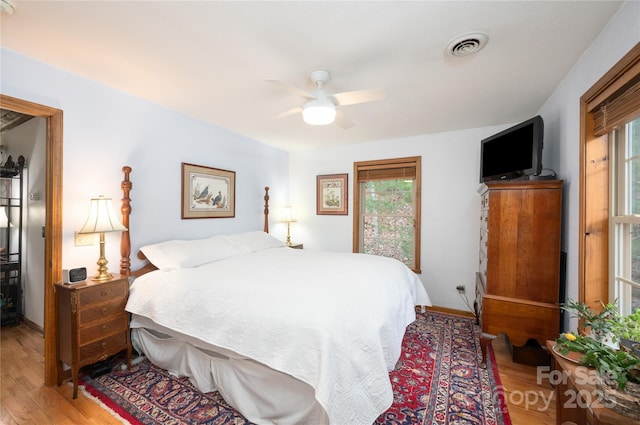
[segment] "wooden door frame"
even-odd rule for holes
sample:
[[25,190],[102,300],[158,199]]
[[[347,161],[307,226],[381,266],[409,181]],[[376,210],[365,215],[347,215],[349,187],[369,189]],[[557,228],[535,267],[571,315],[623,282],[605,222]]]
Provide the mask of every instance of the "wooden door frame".
[[56,319],[54,288],[54,282],[61,279],[62,249],[62,177],[63,111],[58,109],[0,94],[0,108],[39,117],[46,118],[46,146],[45,203],[46,207],[45,220],[44,304],[44,337],[45,341],[44,364],[44,382],[46,386],[57,384],[58,378],[57,374]]

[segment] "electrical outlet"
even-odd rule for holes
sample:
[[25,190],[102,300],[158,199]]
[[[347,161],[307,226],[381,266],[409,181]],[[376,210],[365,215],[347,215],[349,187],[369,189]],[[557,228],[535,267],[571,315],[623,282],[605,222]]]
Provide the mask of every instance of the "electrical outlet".
[[456,288],[456,290],[459,292],[457,293],[464,294],[465,292],[465,285],[458,285]]
[[80,234],[82,233],[75,232],[75,239],[74,237],[75,246],[84,246],[95,245],[97,242],[97,233],[89,234]]

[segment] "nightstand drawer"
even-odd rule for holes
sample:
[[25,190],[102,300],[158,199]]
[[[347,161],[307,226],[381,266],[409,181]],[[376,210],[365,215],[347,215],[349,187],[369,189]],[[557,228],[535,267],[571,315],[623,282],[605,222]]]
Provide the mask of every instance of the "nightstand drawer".
[[80,310],[78,316],[78,322],[80,327],[85,326],[99,320],[107,319],[113,317],[113,316],[122,314],[126,305],[126,298],[121,298],[113,301],[89,308]]
[[79,341],[82,346],[92,341],[103,338],[108,335],[110,335],[127,330],[128,324],[127,315],[121,314],[120,316],[106,322],[96,324],[92,326],[80,328],[79,331]]
[[125,299],[128,294],[127,290],[128,282],[124,279],[109,285],[101,285],[81,291],[79,295],[79,305],[80,307],[91,304],[99,303],[114,299]]
[[127,336],[125,331],[120,333],[79,347],[81,361],[82,364],[91,364],[105,359],[123,349],[127,346]]

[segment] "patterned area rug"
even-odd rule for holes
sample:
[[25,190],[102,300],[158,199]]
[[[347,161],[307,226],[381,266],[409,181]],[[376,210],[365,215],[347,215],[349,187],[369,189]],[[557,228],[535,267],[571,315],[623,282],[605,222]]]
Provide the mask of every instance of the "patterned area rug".
[[[473,320],[445,314],[428,312],[418,315],[417,320],[408,327],[404,338],[401,357],[390,377],[394,392],[394,404],[376,420],[375,424],[436,424],[441,425],[466,424],[511,425],[492,349],[489,344],[486,370],[479,368],[479,332]],[[94,379],[86,377],[82,379],[83,391],[98,400],[105,407],[132,425],[168,424],[219,425],[250,425],[248,421],[225,402],[217,392],[201,393],[185,378],[176,378],[145,360],[130,370],[122,370],[118,366],[110,373]]]

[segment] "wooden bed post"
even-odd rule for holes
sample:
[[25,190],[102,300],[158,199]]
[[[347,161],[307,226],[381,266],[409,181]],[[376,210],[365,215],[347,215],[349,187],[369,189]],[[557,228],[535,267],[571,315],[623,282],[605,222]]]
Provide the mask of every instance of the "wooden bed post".
[[265,203],[264,208],[264,231],[265,233],[269,233],[269,225],[268,221],[269,209],[269,204],[268,206],[269,200],[269,196],[268,191],[269,193],[269,187],[265,187],[265,192],[264,199]]
[[129,217],[131,212],[130,199],[129,195],[132,188],[132,184],[129,178],[129,176],[132,170],[130,166],[125,166],[121,169],[124,173],[124,179],[121,184],[121,188],[123,192],[121,211],[122,215],[122,224],[128,229],[122,232],[120,250],[121,248],[120,274],[128,277],[131,276],[130,260],[131,248],[131,244],[129,228]]

